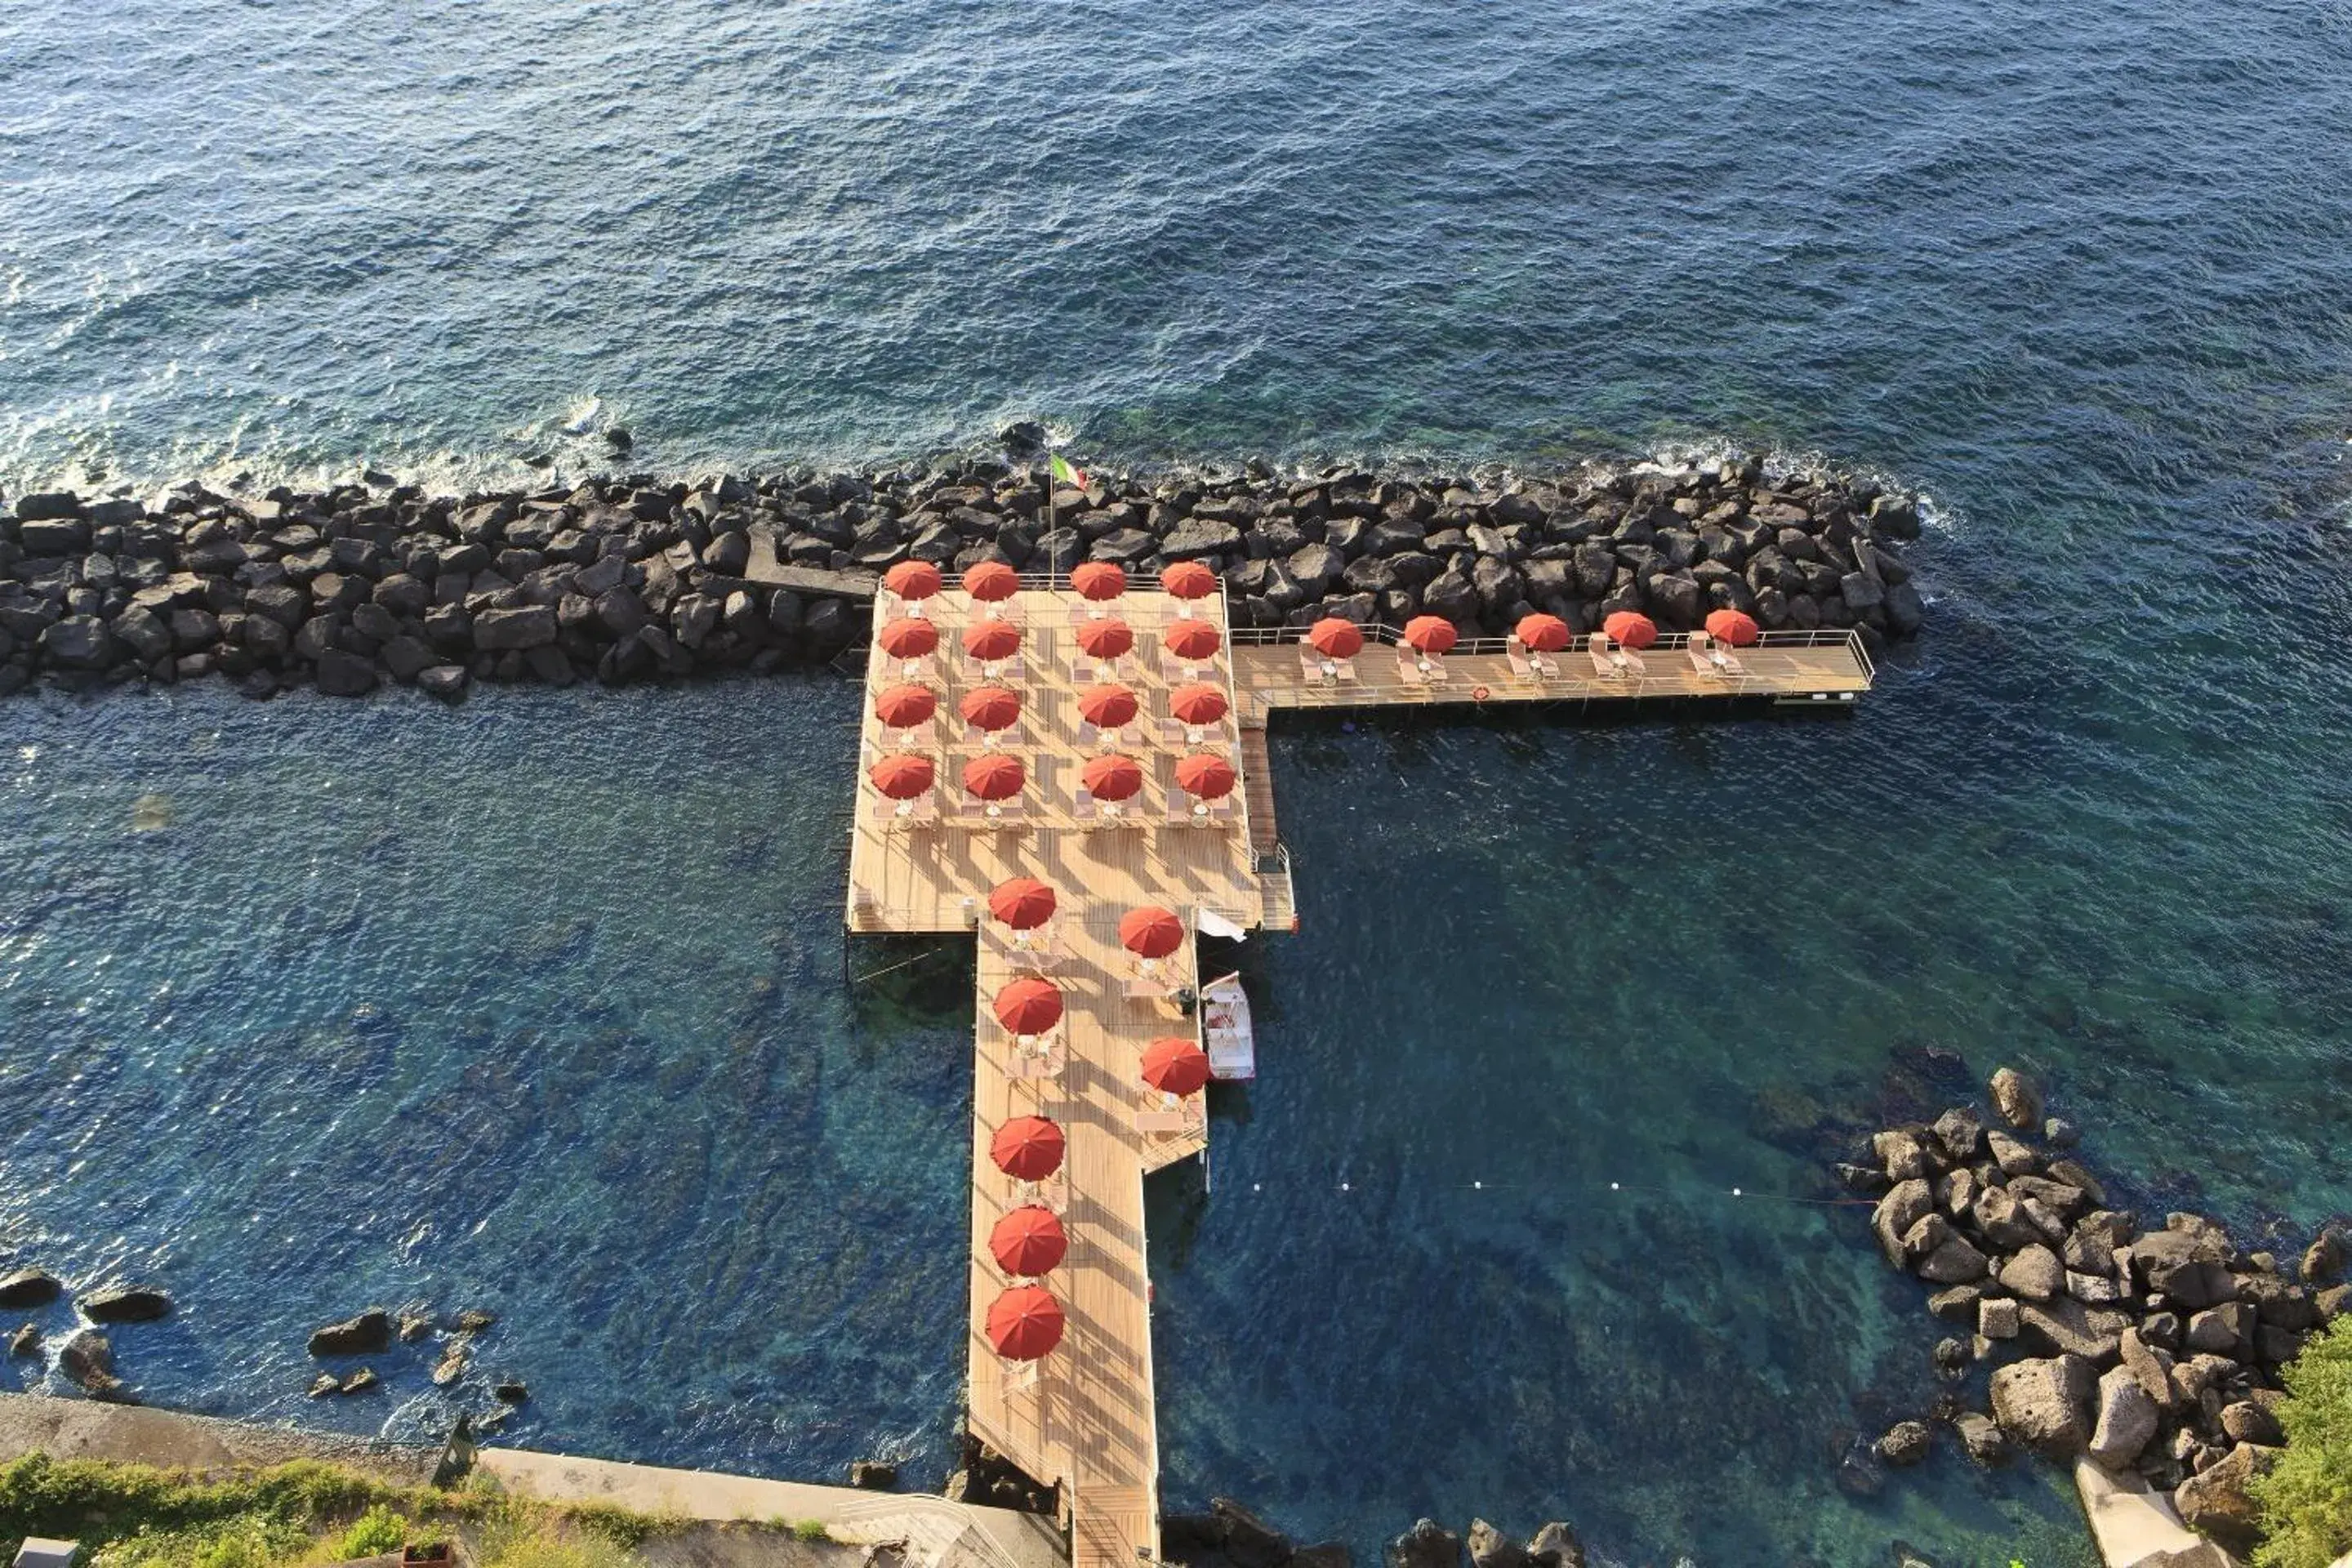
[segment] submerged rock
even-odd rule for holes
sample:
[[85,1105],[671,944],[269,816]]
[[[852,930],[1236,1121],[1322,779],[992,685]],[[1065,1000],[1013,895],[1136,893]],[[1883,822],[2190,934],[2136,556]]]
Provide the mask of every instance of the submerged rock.
[[1931,1429],[1924,1423],[1913,1419],[1895,1424],[1877,1440],[1876,1448],[1879,1455],[1889,1465],[1902,1467],[1916,1465],[1927,1458],[1932,1444]]

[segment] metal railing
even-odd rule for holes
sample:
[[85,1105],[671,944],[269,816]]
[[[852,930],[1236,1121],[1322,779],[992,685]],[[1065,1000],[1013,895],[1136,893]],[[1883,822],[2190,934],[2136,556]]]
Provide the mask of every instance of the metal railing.
[[[1873,673],[1857,627],[1823,627],[1813,629],[1789,629],[1762,632],[1755,647],[1769,649],[1795,649],[1853,645],[1863,660],[1865,674]],[[1229,636],[1235,646],[1268,647],[1297,644],[1304,641],[1307,628],[1297,626],[1267,627],[1231,627]],[[1447,653],[1469,655],[1507,655],[1516,639],[1508,637],[1460,637]],[[1384,623],[1361,623],[1358,627],[1368,644],[1394,647],[1402,645],[1402,632]],[[1689,647],[1694,633],[1661,631],[1651,647],[1636,651],[1673,651]],[[1573,636],[1566,652],[1587,651],[1594,633]]]

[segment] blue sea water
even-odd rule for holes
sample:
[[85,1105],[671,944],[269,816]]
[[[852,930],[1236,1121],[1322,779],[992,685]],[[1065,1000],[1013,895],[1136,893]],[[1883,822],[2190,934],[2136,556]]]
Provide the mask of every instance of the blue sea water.
[[[1864,1501],[1830,1482],[1840,1445],[1931,1399],[1933,1324],[1819,1179],[1845,1131],[1966,1090],[1928,1052],[2033,1068],[2137,1204],[2212,1207],[2254,1237],[2352,1209],[2341,1126],[2352,1100],[2351,717],[2341,630],[2352,617],[2352,23],[2338,7],[1875,0],[1300,5],[425,5],[18,2],[0,11],[0,488],[345,477],[367,463],[451,487],[593,468],[614,423],[652,470],[898,459],[1042,416],[1101,460],[1410,458],[1465,469],[1729,442],[1832,456],[1927,491],[1932,623],[1855,720],[1299,723],[1273,746],[1305,931],[1242,950],[1261,1005],[1263,1080],[1219,1104],[1214,1194],[1173,1178],[1152,1194],[1165,1480],[1172,1506],[1233,1492],[1295,1531],[1370,1545],[1413,1517],[1572,1520],[1612,1562],[1876,1565],[1901,1537],[1942,1563],[2084,1562],[2069,1499],[2032,1468],[1979,1478],[1948,1450]],[[403,1354],[380,1400],[307,1403],[303,1331],[374,1300],[499,1310],[479,1374],[530,1381],[518,1442],[817,1478],[877,1451],[943,1469],[958,1398],[966,1017],[958,952],[845,991],[837,923],[852,692],[814,679],[635,694],[489,692],[456,715],[412,702],[245,704],[216,689],[0,710],[0,1247],[86,1276],[121,1271],[167,1282],[184,1314],[118,1337],[125,1370],[154,1400],[220,1412],[423,1435],[454,1408]]]

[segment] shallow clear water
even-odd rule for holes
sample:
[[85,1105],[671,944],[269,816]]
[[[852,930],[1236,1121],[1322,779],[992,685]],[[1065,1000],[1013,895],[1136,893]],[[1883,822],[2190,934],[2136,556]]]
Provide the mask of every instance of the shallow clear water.
[[[1262,989],[1264,1080],[1222,1106],[1213,1199],[1174,1179],[1154,1190],[1167,1492],[1177,1506],[1224,1490],[1364,1546],[1424,1510],[1527,1528],[1557,1512],[1627,1562],[1878,1564],[1897,1535],[1946,1562],[2074,1560],[2071,1504],[2033,1470],[1980,1481],[1947,1453],[1865,1505],[1828,1487],[1839,1437],[1918,1407],[1935,1326],[1866,1249],[1857,1212],[1804,1205],[1842,1129],[1935,1098],[1924,1047],[2034,1067],[2150,1209],[2195,1201],[2256,1230],[2352,1209],[2340,1129],[2352,1082],[2352,933],[2345,901],[2352,403],[2352,22],[2306,6],[1808,3],[1204,5],[29,5],[0,13],[0,484],[346,474],[364,460],[451,484],[583,467],[619,421],[648,468],[894,458],[1042,415],[1101,458],[1408,456],[1457,467],[1730,439],[1837,455],[1929,491],[1932,629],[1853,721],[1298,725],[1274,742],[1306,931],[1244,950]],[[952,952],[845,996],[836,930],[851,693],[818,681],[625,695],[491,693],[454,716],[409,703],[247,707],[213,691],[3,710],[0,1241],[79,1269],[154,1273],[190,1303],[179,1323],[122,1334],[125,1366],[155,1397],[212,1409],[425,1430],[413,1365],[379,1405],[305,1404],[301,1331],[373,1299],[501,1308],[494,1363],[532,1381],[520,1441],[816,1477],[875,1450],[943,1466],[956,1397],[965,1008]],[[145,791],[173,800],[172,828],[131,831]]]

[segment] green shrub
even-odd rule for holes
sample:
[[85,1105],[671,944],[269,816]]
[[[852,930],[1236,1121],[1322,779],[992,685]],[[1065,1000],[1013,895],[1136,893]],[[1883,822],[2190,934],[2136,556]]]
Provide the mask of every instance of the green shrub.
[[2326,1568],[2352,1547],[2352,1314],[2344,1314],[2322,1335],[2314,1337],[2283,1373],[2288,1395],[2277,1411],[2287,1437],[2285,1452],[2269,1474],[2255,1479],[2249,1489],[2261,1509],[2264,1541],[2255,1554],[2256,1568]]
[[804,1542],[816,1542],[830,1540],[829,1527],[821,1520],[803,1520],[793,1525],[793,1533],[796,1539]]
[[341,1559],[346,1561],[384,1554],[400,1549],[409,1541],[409,1521],[379,1502],[370,1507],[343,1535],[337,1551]]
[[488,1531],[478,1559],[479,1568],[626,1568],[631,1561],[622,1546],[588,1530],[561,1532],[543,1521],[534,1523],[518,1520],[506,1521]]

